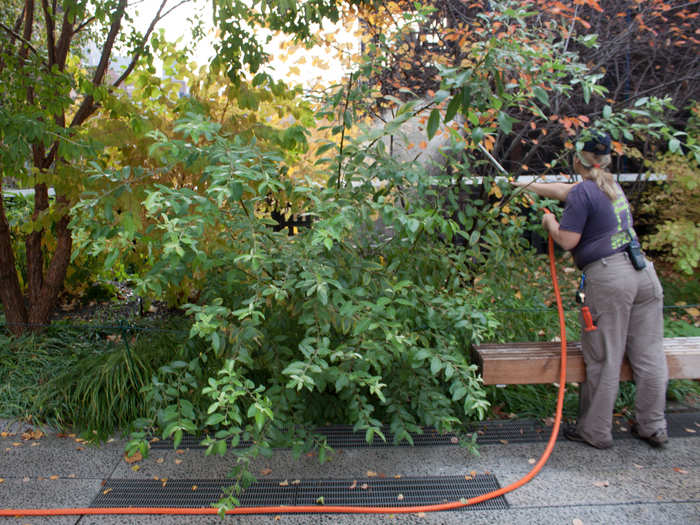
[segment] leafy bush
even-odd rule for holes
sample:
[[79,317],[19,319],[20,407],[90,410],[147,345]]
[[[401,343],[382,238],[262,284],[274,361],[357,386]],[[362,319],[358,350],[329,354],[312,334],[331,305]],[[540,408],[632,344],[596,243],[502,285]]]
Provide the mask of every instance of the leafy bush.
[[[309,432],[316,426],[331,422],[350,422],[369,439],[385,439],[380,428],[388,422],[398,441],[411,441],[409,433],[431,425],[444,432],[461,428],[470,419],[484,417],[488,405],[474,366],[469,360],[469,344],[493,337],[498,324],[489,310],[490,291],[473,287],[475,260],[506,260],[508,251],[525,249],[509,232],[494,233],[492,221],[481,218],[468,249],[456,249],[452,242],[456,235],[467,236],[452,220],[420,198],[421,184],[410,208],[401,208],[369,182],[376,176],[390,185],[421,176],[414,166],[398,164],[377,149],[348,145],[350,167],[344,176],[349,183],[318,189],[287,185],[278,177],[277,158],[235,138],[232,142],[219,135],[215,125],[187,117],[178,124],[191,140],[185,144],[163,139],[154,149],[164,162],[181,165],[193,157],[208,166],[201,181],[204,192],[160,187],[146,198],[145,209],[162,234],[157,263],[140,282],[144,290],[162,294],[170,284],[195,275],[202,289],[199,304],[185,305],[194,320],[191,335],[209,344],[209,356],[177,361],[163,368],[145,392],[152,416],[145,426],[155,426],[177,443],[185,431],[210,433],[208,452],[225,453],[228,439],[253,441],[256,445],[242,454],[257,454],[280,440],[301,450],[318,445],[325,456],[324,442]],[[271,230],[269,220],[256,215],[257,205],[274,189],[308,196],[315,219],[313,227],[292,238]],[[374,226],[380,218],[390,235]]]

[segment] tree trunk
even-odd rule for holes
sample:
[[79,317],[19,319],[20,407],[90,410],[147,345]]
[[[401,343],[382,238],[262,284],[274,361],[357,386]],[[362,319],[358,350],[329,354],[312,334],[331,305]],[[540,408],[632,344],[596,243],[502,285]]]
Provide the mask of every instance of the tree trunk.
[[6,217],[2,195],[2,182],[0,178],[0,299],[3,308],[8,329],[13,333],[18,335],[24,332],[28,321],[28,315],[17,274],[11,240],[9,225]]
[[55,225],[56,247],[45,275],[42,280],[42,285],[39,291],[30,290],[30,295],[32,299],[28,316],[28,330],[33,331],[39,331],[49,324],[50,317],[56,304],[59,294],[62,288],[70,260],[72,247],[72,233],[68,226],[70,221],[69,210],[66,199],[61,197],[57,197],[57,206],[61,207],[64,214]]

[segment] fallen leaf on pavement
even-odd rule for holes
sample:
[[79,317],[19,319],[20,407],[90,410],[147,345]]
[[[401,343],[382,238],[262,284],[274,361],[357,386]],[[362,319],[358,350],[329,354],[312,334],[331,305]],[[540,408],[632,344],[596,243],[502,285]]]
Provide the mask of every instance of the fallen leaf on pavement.
[[131,467],[132,470],[136,472],[136,471],[140,470],[140,466],[137,464]]
[[644,467],[644,466],[634,463],[633,462],[633,466],[634,466],[639,469],[643,469]]
[[284,487],[289,486],[289,481],[287,480],[285,480],[281,482],[280,481],[279,486],[280,486]]
[[110,488],[108,488],[103,491],[104,496],[105,495],[106,495],[112,491],[114,489]]
[[176,459],[175,458],[174,463],[177,465],[181,464],[184,461],[181,459]]
[[572,520],[572,525],[584,525],[582,520],[576,518]]
[[375,477],[377,476],[377,472],[370,470],[369,470],[366,472],[366,476],[369,477]]
[[158,458],[156,461],[156,463],[162,464],[164,462],[164,458]]
[[196,491],[198,487],[197,485],[193,485],[192,487],[192,491]]
[[509,443],[508,440],[502,439],[500,440],[499,440],[502,444],[507,445]]
[[696,433],[696,431],[694,429],[686,428],[684,430],[689,433]]
[[609,481],[605,480],[606,481],[599,481],[593,482],[593,485],[597,487],[608,487],[609,485]]
[[48,478],[51,480],[55,480],[59,479],[59,476],[57,475],[53,475]]
[[124,458],[125,462],[131,464],[142,460],[143,458],[141,453],[137,451],[137,452],[130,456],[126,453],[124,454]]
[[350,490],[355,489],[357,485],[357,481],[355,480],[353,480],[353,482],[349,488]]
[[688,471],[677,467],[674,467],[673,470],[679,473],[684,474],[688,474]]
[[298,479],[291,481],[292,486],[293,485],[297,485],[300,484],[300,480]]
[[270,475],[268,474],[272,473],[272,469],[268,468],[264,468],[260,470],[260,475],[265,476]]

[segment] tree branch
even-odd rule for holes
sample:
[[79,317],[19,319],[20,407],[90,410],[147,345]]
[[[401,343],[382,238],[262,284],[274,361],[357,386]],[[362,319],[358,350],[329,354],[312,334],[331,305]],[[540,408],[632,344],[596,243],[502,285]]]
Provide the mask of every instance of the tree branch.
[[121,75],[112,85],[114,87],[118,87],[131,73],[140,59],[144,49],[157,23],[179,6],[189,2],[191,0],[182,0],[163,13],[163,10],[169,0],[162,0],[157,12],[150,24],[140,43],[136,49],[129,64]]
[[[127,0],[120,0],[119,5],[115,11],[107,38],[103,46],[101,56],[92,81],[93,85],[97,86],[101,84],[107,71],[109,61],[114,44],[121,28],[121,22],[124,15],[127,4]],[[84,98],[69,127],[77,126],[81,124],[94,112],[97,107],[92,96],[89,95]]]
[[47,46],[49,62],[49,69],[56,63],[56,53],[55,30],[55,21],[54,19],[55,11],[52,13],[47,0],[42,0],[42,6],[44,14],[47,40]]
[[[24,12],[25,16],[24,25],[24,30],[22,36],[22,40],[24,44],[24,47],[20,49],[19,55],[22,60],[23,61],[27,59],[28,53],[31,46],[30,42],[33,28],[34,16],[34,0],[26,0]],[[36,50],[34,50],[35,54]]]
[[1,29],[11,35],[15,39],[20,41],[30,50],[36,55],[39,56],[39,53],[35,47],[28,41],[24,39],[22,35],[18,34],[15,30],[5,25],[4,23],[0,22],[0,29]]

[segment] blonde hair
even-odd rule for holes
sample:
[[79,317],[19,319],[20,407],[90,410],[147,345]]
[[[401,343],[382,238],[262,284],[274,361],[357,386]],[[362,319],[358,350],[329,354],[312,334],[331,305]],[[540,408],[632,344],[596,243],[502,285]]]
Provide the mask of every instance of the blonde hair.
[[613,202],[618,196],[618,187],[612,174],[606,169],[611,163],[611,154],[597,155],[591,152],[585,151],[579,151],[577,154],[578,159],[582,165],[587,171],[582,177],[594,181],[596,184],[608,197]]

